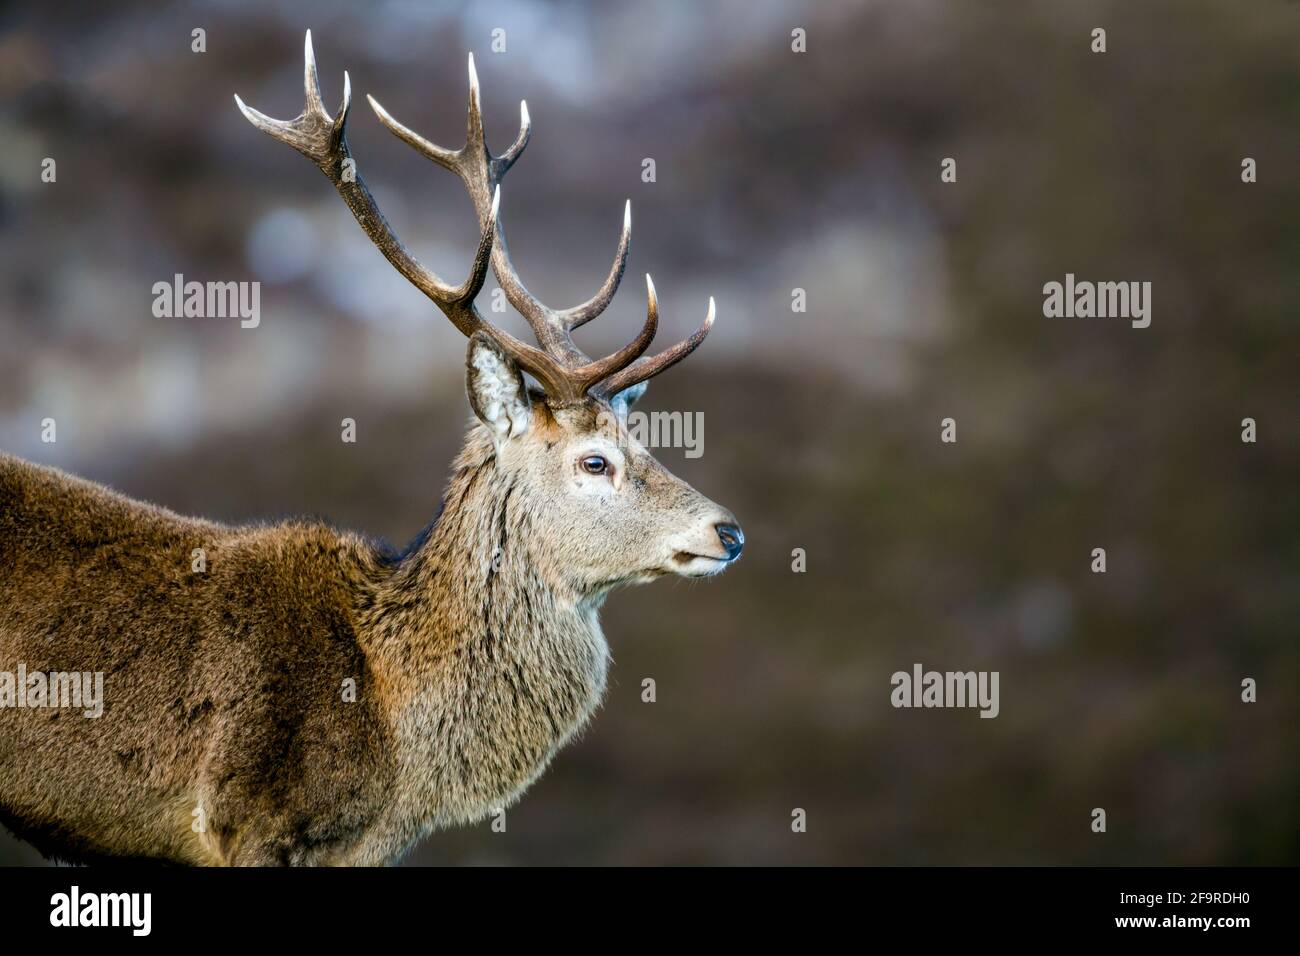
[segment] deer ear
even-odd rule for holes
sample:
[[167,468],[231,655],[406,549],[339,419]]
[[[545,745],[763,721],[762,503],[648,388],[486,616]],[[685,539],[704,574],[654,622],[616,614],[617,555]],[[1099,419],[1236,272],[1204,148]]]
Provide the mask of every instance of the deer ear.
[[614,395],[610,400],[611,405],[619,416],[625,418],[631,406],[645,394],[649,382],[642,381]]
[[509,439],[523,434],[528,428],[531,416],[530,399],[522,376],[514,360],[508,355],[484,332],[478,331],[470,339],[467,360],[467,390],[470,403],[476,415],[491,431],[498,445]]

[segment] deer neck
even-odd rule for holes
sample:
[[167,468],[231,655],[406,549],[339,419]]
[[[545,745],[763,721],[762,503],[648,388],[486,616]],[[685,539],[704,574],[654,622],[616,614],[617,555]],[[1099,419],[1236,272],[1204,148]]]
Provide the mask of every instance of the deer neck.
[[375,670],[397,733],[404,774],[400,789],[421,830],[478,819],[510,803],[545,767],[555,752],[580,728],[598,704],[604,689],[609,649],[598,624],[599,599],[568,593],[548,581],[530,533],[528,504],[518,483],[500,471],[490,441],[477,429],[458,458],[440,516],[411,551],[380,581],[362,621],[377,659]]

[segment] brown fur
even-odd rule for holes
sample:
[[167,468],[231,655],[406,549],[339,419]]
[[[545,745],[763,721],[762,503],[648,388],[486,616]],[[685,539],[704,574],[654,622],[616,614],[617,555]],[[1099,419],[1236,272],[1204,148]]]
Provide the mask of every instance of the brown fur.
[[[194,864],[374,864],[391,862],[435,828],[479,819],[516,799],[588,718],[603,694],[608,651],[596,614],[609,588],[704,564],[711,574],[726,564],[716,553],[715,524],[733,518],[670,474],[612,424],[609,404],[594,400],[554,409],[527,397],[528,426],[522,436],[502,437],[490,427],[495,407],[479,395],[471,364],[471,399],[486,424],[473,427],[456,462],[440,517],[403,557],[393,556],[361,537],[310,521],[234,528],[180,516],[53,470],[0,454],[0,671],[104,671],[104,713],[92,720],[71,709],[0,708],[0,820],[47,854],[71,860],[134,858]],[[593,441],[622,443],[619,476],[603,485],[574,469]],[[191,571],[191,553],[206,552],[206,572]],[[357,682],[356,702],[342,699],[347,678]],[[523,383],[510,365],[506,389]]]

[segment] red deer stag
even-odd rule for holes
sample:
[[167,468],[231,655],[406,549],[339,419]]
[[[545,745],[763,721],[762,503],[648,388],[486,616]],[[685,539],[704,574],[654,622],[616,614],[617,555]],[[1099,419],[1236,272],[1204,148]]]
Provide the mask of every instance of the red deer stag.
[[[626,217],[612,272],[592,300],[564,311],[547,308],[524,287],[512,265],[497,213],[500,182],[530,140],[526,106],[518,139],[499,157],[486,148],[472,57],[467,142],[459,151],[436,147],[369,101],[384,126],[460,179],[472,198],[483,234],[467,280],[451,286],[419,263],[396,237],[354,167],[345,135],[350,87],[333,119],[322,105],[309,32],[305,50],[305,110],[294,121],[276,121],[236,101],[252,125],[305,154],[323,171],[382,254],[469,338],[466,391],[475,414],[434,522],[400,555],[356,535],[307,520],[239,528],[183,517],[56,471],[0,455],[0,667],[10,679],[0,683],[0,711],[0,820],[48,855],[79,861],[128,858],[199,864],[282,865],[391,863],[434,829],[477,820],[516,800],[591,715],[605,688],[608,652],[597,614],[611,588],[673,574],[696,578],[719,573],[739,556],[744,539],[733,515],[673,476],[626,433],[626,410],[650,378],[691,354],[709,332],[715,309],[688,340],[646,356],[657,325],[657,301],[648,280],[648,316],[636,340],[608,357],[592,359],[576,347],[570,333],[603,312],[619,285],[630,243]],[[104,709],[96,719],[34,704],[36,682],[53,692],[58,673],[102,673]],[[485,322],[474,304],[490,264],[509,302],[524,316],[538,340],[532,346]],[[206,570],[194,572],[192,554],[206,553]]]

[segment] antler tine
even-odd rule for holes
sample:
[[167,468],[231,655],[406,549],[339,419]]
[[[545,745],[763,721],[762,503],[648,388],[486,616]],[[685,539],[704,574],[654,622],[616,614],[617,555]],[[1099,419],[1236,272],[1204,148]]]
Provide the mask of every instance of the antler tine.
[[630,247],[631,217],[630,198],[625,203],[625,212],[622,231],[611,270],[602,286],[591,299],[580,305],[558,313],[567,330],[571,331],[584,325],[604,312],[619,288],[625,269]]
[[520,105],[521,120],[520,125],[520,131],[515,141],[495,162],[494,176],[499,180],[517,160],[531,140],[532,130],[531,120],[526,101],[521,100]]
[[632,363],[645,352],[651,343],[657,331],[658,321],[658,307],[657,298],[651,277],[647,273],[647,318],[640,332],[636,338],[617,352],[606,357],[586,364],[572,371],[572,375],[580,384],[583,393]]
[[305,33],[304,50],[304,69],[305,113],[325,113],[320,90],[318,74],[311,37],[311,32],[309,28]]
[[479,149],[484,156],[490,157],[485,140],[485,133],[482,119],[480,87],[472,51],[468,54],[469,100],[467,114],[466,153],[472,148]]
[[500,185],[495,189],[487,226],[484,230],[473,261],[470,274],[465,281],[457,290],[457,301],[472,303],[483,287],[490,263],[500,201]]
[[710,297],[707,315],[700,328],[686,339],[654,355],[638,359],[598,384],[591,392],[598,397],[608,398],[630,387],[661,373],[690,355],[706,338],[716,318],[716,309],[714,298]]
[[389,114],[385,108],[371,95],[367,94],[367,100],[381,122],[389,131],[427,157],[444,168],[461,175],[461,165],[459,151],[448,150],[434,144],[402,124]]

